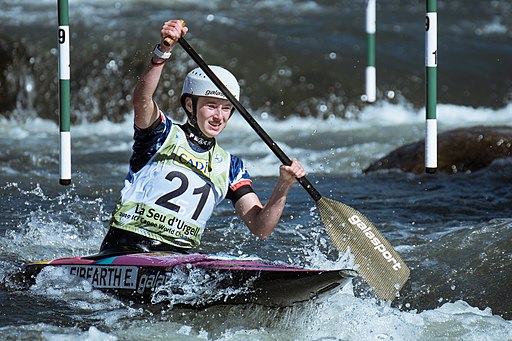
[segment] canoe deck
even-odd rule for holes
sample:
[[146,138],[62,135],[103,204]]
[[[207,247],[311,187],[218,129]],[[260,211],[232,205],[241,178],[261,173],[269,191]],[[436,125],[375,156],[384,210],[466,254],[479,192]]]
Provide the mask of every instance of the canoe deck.
[[27,288],[34,284],[37,276],[44,268],[58,267],[63,268],[66,274],[78,277],[91,283],[93,288],[112,294],[121,299],[140,304],[151,304],[168,303],[187,306],[200,307],[218,304],[236,304],[253,303],[269,306],[288,306],[298,302],[306,301],[344,285],[357,275],[353,270],[344,269],[332,270],[308,269],[291,265],[270,262],[255,258],[194,254],[154,253],[139,253],[102,258],[90,257],[71,257],[27,264],[21,280]]

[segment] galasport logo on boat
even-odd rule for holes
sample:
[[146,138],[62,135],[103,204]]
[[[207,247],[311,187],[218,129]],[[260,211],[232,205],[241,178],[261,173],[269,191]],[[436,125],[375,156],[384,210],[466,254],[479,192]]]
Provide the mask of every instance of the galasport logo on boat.
[[162,272],[158,271],[154,273],[142,274],[138,280],[136,291],[141,294],[148,290],[152,292],[157,288],[167,283],[171,280],[173,274],[170,272]]
[[392,268],[397,271],[403,268],[402,266],[385,247],[377,236],[371,231],[371,227],[367,226],[361,219],[358,215],[352,215],[348,220],[351,224],[357,226],[361,230],[374,246],[374,249],[380,252],[383,257],[389,262],[393,264]]

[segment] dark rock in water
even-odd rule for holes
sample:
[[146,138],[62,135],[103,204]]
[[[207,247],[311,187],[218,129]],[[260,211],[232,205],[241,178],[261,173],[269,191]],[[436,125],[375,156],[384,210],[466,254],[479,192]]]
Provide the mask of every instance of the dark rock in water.
[[[484,168],[490,165],[493,160],[512,156],[512,127],[504,126],[476,126],[474,127],[457,129],[445,132],[438,136],[438,164],[437,171],[449,173],[470,172]],[[417,174],[425,172],[424,160],[425,158],[425,140],[402,146],[372,164],[364,170],[365,173],[383,169],[399,169],[405,172],[412,172]]]
[[13,61],[12,50],[11,45],[7,38],[0,34],[0,98],[2,99],[0,102],[0,115],[5,114],[6,112],[14,109],[16,105],[16,93],[20,90],[17,83],[15,79],[9,78],[8,68],[12,65]]
[[[27,118],[29,111],[34,112],[34,102],[36,98],[35,85],[36,78],[33,76],[38,74],[33,72],[34,65],[37,65],[36,58],[31,56],[25,46],[28,43],[23,40],[15,40],[7,34],[0,32],[0,116],[11,117],[14,115],[16,110],[23,110],[23,117],[16,118]],[[40,96],[45,100],[44,96]]]

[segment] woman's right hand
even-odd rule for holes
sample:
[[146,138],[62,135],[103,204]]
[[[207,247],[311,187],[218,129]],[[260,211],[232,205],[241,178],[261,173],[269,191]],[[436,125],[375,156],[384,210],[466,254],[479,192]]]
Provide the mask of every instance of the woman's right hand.
[[188,32],[188,28],[185,25],[185,21],[181,19],[176,20],[171,20],[164,22],[160,32],[162,39],[160,46],[160,48],[163,52],[167,52],[171,50],[173,46],[177,43],[177,40],[183,36]]

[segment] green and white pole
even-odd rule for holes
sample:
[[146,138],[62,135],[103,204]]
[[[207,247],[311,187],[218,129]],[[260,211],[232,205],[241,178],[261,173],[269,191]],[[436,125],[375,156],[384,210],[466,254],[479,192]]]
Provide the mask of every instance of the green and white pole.
[[426,25],[425,48],[426,84],[426,119],[425,142],[425,169],[427,173],[435,173],[437,169],[437,80],[437,12],[436,0],[427,0],[426,5]]
[[59,183],[62,185],[69,185],[71,182],[71,146],[70,123],[70,54],[69,31],[69,19],[68,0],[58,0],[58,19],[59,65],[59,100],[60,122],[60,158],[59,162],[60,168],[60,178]]
[[376,78],[375,55],[375,43],[376,21],[376,0],[366,0],[366,22],[367,44],[367,56],[366,79],[366,101],[371,103],[375,102],[376,98]]

